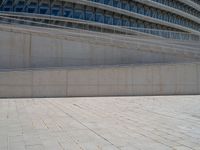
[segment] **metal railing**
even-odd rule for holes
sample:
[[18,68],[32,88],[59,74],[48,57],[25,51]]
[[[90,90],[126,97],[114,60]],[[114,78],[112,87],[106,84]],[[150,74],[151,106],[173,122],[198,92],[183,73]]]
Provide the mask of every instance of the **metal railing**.
[[139,28],[133,27],[123,26],[123,28],[125,28],[138,31],[141,32],[142,32],[154,35],[159,36],[166,38],[174,39],[183,40],[190,40],[194,41],[192,40],[199,41],[200,39],[200,35],[190,34],[192,33],[179,32],[175,31],[163,30],[155,29],[143,28]]
[[59,17],[56,16],[50,17],[46,15],[31,15],[26,13],[22,15],[22,14],[15,13],[9,14],[11,13],[5,14],[7,13],[0,13],[0,22],[5,24],[13,24],[24,25],[35,26],[53,28],[69,29],[84,30],[100,32],[107,33],[112,33],[126,35],[135,35],[150,36],[166,38],[171,39],[183,40],[196,41],[200,41],[200,35],[197,35],[189,33],[172,31],[166,30],[162,30],[145,28],[141,28],[126,26],[121,26],[111,25],[100,23],[93,22],[82,20],[81,21],[76,19]]

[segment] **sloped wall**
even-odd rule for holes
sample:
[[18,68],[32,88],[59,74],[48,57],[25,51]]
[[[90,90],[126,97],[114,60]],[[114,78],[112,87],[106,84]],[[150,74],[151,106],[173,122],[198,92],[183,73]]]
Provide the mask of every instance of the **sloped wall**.
[[165,42],[163,41],[158,44],[152,44],[151,41],[143,40],[126,39],[115,37],[109,38],[103,34],[91,34],[71,32],[59,30],[60,31],[53,31],[45,29],[41,30],[35,30],[16,28],[12,27],[8,28],[0,27],[0,69],[25,68],[39,68],[54,67],[77,66],[111,65],[128,64],[154,63],[173,62],[188,62],[195,61],[200,59],[200,55],[191,52],[186,48],[175,48],[175,46],[164,46]]

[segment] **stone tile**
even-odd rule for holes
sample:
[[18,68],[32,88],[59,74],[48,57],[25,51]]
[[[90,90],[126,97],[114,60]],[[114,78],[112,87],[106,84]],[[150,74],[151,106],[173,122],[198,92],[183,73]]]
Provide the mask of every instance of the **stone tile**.
[[157,149],[166,150],[174,149],[181,150],[198,150],[200,147],[200,102],[199,100],[200,96],[166,96],[164,97],[159,96],[155,97],[107,97],[89,98],[85,97],[75,98],[57,98],[35,99],[0,99],[0,150],[51,150],[72,150],[70,149],[76,150],[80,149],[85,150],[113,150],[117,149],[126,150],[132,149],[153,150]]

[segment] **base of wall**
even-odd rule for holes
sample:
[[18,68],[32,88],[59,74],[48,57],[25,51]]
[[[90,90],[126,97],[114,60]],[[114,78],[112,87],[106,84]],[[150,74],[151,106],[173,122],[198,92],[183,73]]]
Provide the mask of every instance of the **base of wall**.
[[154,95],[165,95],[200,94],[200,63],[182,63],[180,64],[168,64],[140,65],[136,66],[132,65],[126,66],[115,66],[99,67],[77,68],[65,68],[34,70],[8,71],[0,71],[0,98],[12,98],[41,97],[64,97],[71,96],[69,97],[78,96],[113,96]]

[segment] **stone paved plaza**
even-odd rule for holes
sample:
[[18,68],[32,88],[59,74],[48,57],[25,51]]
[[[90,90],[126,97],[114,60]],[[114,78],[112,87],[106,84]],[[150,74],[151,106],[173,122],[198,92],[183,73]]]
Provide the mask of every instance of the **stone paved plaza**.
[[62,98],[40,99],[0,99],[0,150],[80,150],[139,150],[200,150],[200,96],[168,96],[164,97],[119,97],[79,98]]

